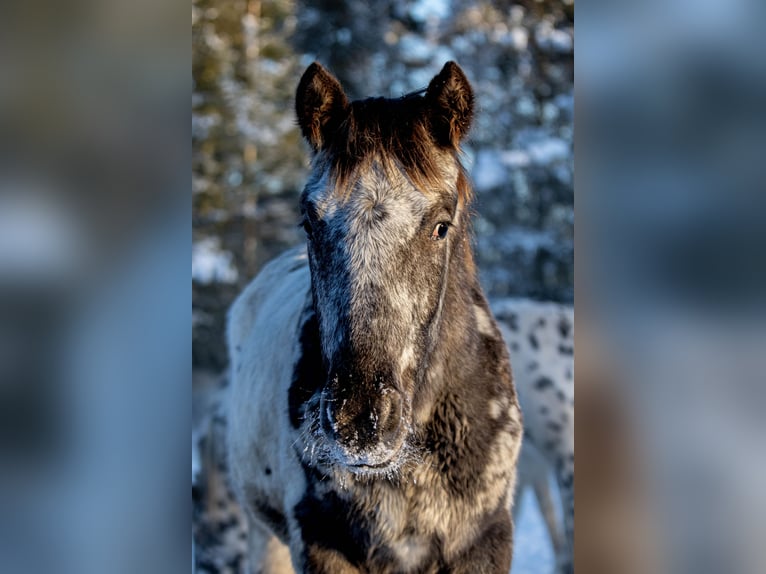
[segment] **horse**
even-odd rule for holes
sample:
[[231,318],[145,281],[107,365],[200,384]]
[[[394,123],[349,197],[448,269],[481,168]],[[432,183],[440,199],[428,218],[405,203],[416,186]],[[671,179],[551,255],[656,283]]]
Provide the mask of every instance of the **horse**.
[[346,574],[437,573],[508,574],[512,555],[512,495],[523,426],[506,347],[478,280],[471,242],[471,188],[461,161],[460,144],[469,131],[474,109],[474,92],[457,63],[447,62],[425,89],[399,97],[349,101],[338,80],[317,62],[309,66],[298,84],[295,101],[298,126],[311,148],[311,171],[299,201],[306,242],[268,263],[235,301],[229,313],[227,339],[232,376],[227,436],[228,461],[233,487],[250,520],[250,565],[254,571]]
[[[524,439],[517,467],[517,487],[513,512],[518,513],[520,499],[526,489],[531,488],[537,501],[550,536],[556,560],[555,573],[566,574],[573,572],[574,516],[574,314],[571,306],[520,299],[496,299],[491,302],[491,308],[509,349],[514,378],[524,419]],[[558,505],[552,496],[549,479],[551,473],[555,479],[558,491]]]

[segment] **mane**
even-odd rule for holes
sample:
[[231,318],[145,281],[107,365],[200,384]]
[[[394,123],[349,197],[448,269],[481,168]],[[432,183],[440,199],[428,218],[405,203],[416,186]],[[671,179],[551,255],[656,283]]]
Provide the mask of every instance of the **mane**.
[[348,114],[330,140],[325,151],[336,193],[346,197],[352,192],[355,176],[362,169],[369,168],[374,160],[380,162],[385,170],[400,170],[424,193],[434,189],[443,189],[444,177],[437,151],[445,152],[453,158],[458,168],[457,188],[460,204],[470,204],[472,193],[468,178],[460,160],[461,151],[458,146],[437,144],[432,135],[430,112],[426,104],[425,90],[419,90],[397,98],[369,98],[351,102]]

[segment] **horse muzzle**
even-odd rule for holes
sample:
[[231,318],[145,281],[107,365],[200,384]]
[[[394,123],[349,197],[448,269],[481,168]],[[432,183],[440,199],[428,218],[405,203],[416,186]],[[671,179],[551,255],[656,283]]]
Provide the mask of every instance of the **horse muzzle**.
[[322,432],[329,443],[334,447],[332,451],[337,462],[348,468],[351,472],[384,472],[397,465],[405,441],[408,426],[405,422],[405,402],[400,392],[392,387],[384,386],[373,393],[357,387],[350,393],[323,392],[320,401],[320,419]]

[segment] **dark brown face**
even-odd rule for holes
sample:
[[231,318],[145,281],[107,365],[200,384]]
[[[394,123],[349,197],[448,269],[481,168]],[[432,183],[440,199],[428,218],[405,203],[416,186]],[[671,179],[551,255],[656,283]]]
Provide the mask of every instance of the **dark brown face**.
[[[398,465],[413,427],[412,405],[425,369],[429,348],[438,332],[453,243],[464,235],[464,215],[457,187],[462,174],[454,152],[443,146],[432,132],[408,129],[396,135],[395,149],[412,149],[427,154],[432,178],[412,178],[403,161],[386,146],[361,155],[340,189],[333,149],[353,149],[357,140],[391,139],[392,134],[382,133],[376,119],[386,111],[387,100],[339,105],[345,117],[312,123],[313,117],[300,119],[305,134],[312,134],[311,125],[355,126],[367,134],[337,127],[322,135],[318,143],[307,137],[317,150],[312,174],[300,201],[306,232],[315,310],[318,317],[322,351],[329,374],[317,401],[320,436],[331,459],[354,472],[387,472]],[[326,109],[346,100],[335,80],[320,77],[327,72],[320,69],[318,79],[300,82],[309,94],[299,92],[298,101],[325,102]],[[420,121],[430,127],[429,107],[423,98],[406,113],[423,115]],[[425,141],[405,141],[420,133],[427,134]]]
[[[436,193],[426,195],[411,185],[402,174],[396,176],[374,166],[359,178],[352,195],[346,199],[341,198],[320,178],[305,191],[302,204],[305,216],[315,309],[318,315],[323,354],[330,374],[321,395],[320,418],[326,438],[339,446],[338,458],[347,465],[385,466],[398,454],[411,427],[412,404],[418,375],[431,335],[431,326],[437,324],[449,266],[450,241],[459,234],[456,196]],[[453,165],[452,186],[457,175]]]

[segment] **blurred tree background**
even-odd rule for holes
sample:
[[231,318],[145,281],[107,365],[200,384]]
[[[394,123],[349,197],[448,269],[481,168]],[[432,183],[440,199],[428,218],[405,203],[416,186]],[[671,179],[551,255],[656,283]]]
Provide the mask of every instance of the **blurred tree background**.
[[475,87],[478,108],[475,123],[464,150],[476,191],[476,246],[481,277],[489,296],[519,296],[567,302],[573,300],[573,0],[332,0],[192,0],[193,89],[192,106],[193,282],[193,368],[218,372],[226,367],[223,333],[226,309],[239,291],[269,258],[304,239],[298,227],[297,200],[307,174],[308,152],[294,121],[293,94],[304,68],[316,58],[342,81],[350,98],[384,95],[394,97],[425,86],[447,60],[457,60]]

